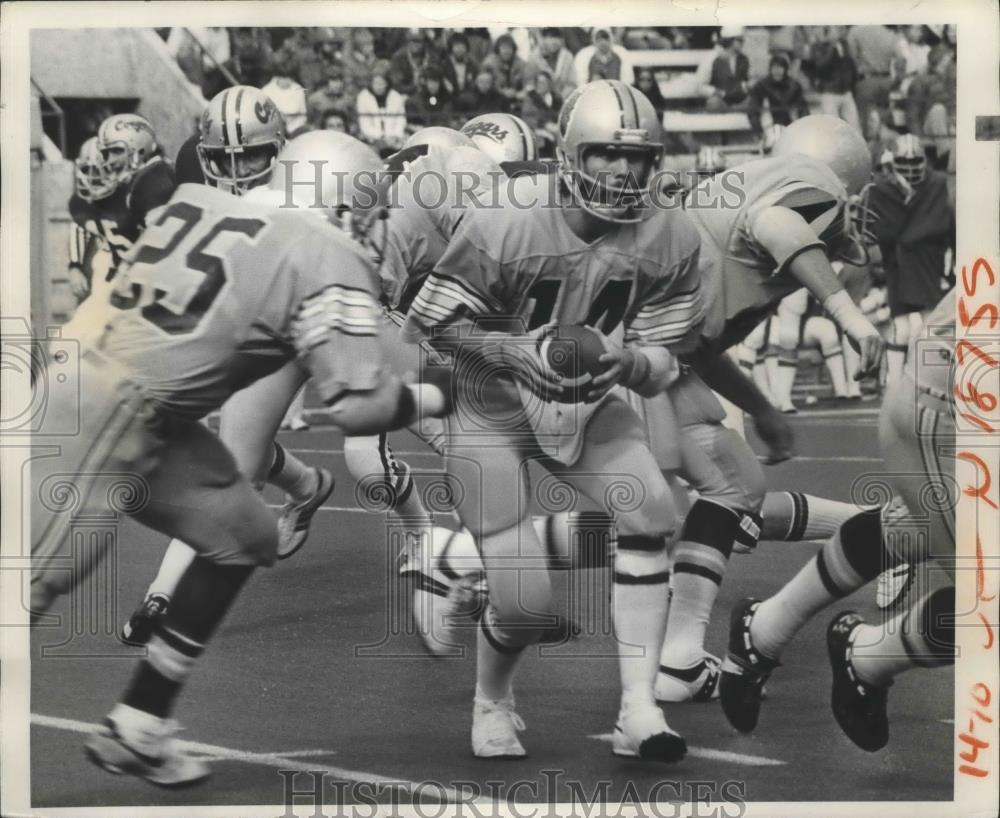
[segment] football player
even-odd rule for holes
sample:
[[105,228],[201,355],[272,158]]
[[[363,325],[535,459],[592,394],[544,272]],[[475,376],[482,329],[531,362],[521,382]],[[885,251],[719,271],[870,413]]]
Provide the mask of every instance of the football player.
[[[697,354],[690,357],[705,381],[690,369],[666,390],[668,399],[646,401],[645,416],[650,442],[664,471],[677,471],[700,495],[688,514],[674,550],[673,613],[663,645],[656,695],[664,702],[715,696],[719,677],[718,661],[704,651],[705,630],[732,549],[752,550],[759,538],[793,541],[826,538],[844,520],[857,513],[857,507],[795,492],[766,492],[763,474],[755,456],[741,436],[721,425],[725,414],[709,385],[751,415],[775,462],[790,455],[790,439],[784,419],[723,352],[740,340],[788,294],[804,284],[835,309],[850,338],[862,346],[864,371],[877,367],[881,354],[881,338],[849,300],[830,264],[829,256],[861,254],[861,236],[851,217],[861,206],[849,198],[862,190],[870,174],[870,159],[862,140],[840,130],[840,120],[820,116],[787,129],[785,154],[733,167],[731,175],[711,180],[688,194],[687,211],[698,227],[703,249],[700,273],[707,284],[709,317],[701,331]],[[732,178],[741,179],[743,197],[733,201]],[[439,560],[434,565],[447,575],[455,569]],[[443,628],[437,642],[455,643]],[[673,424],[678,422],[684,431],[678,435]]]
[[[530,521],[524,471],[528,459],[537,459],[549,472],[605,507],[626,474],[638,500],[629,508],[615,509],[618,532],[613,609],[620,645],[621,705],[612,743],[616,755],[671,763],[684,757],[686,742],[668,726],[652,694],[666,613],[669,568],[665,546],[676,522],[671,492],[647,446],[640,418],[610,390],[618,384],[652,396],[677,374],[666,348],[693,340],[704,314],[697,264],[699,237],[683,211],[648,208],[649,184],[663,151],[659,122],[651,103],[637,90],[618,81],[604,80],[584,85],[567,98],[560,116],[560,174],[520,177],[505,187],[502,208],[467,208],[451,241],[411,304],[404,327],[405,336],[424,339],[455,360],[458,381],[478,383],[481,388],[458,388],[456,410],[461,419],[447,425],[445,467],[455,486],[459,516],[478,541],[488,576],[490,603],[479,622],[477,683],[472,724],[472,752],[483,759],[526,755],[516,733],[523,726],[514,709],[512,680],[524,648],[543,637],[541,614],[550,608],[550,591],[543,550]],[[608,351],[600,359],[608,369],[592,381],[584,403],[560,403],[561,389],[539,360],[535,345],[552,322],[590,326],[604,335]],[[617,331],[632,343],[625,347],[606,337]]]
[[[70,229],[68,277],[71,289],[78,302],[83,300],[90,294],[94,270],[92,266],[96,254],[102,243],[101,237],[96,231],[92,232],[74,221]],[[83,143],[74,165],[74,196],[83,202],[92,203],[106,198],[114,192],[115,186],[105,175],[96,137],[92,137]]]
[[[887,564],[935,560],[947,581],[929,574],[927,586],[911,592],[912,604],[880,625],[868,625],[852,611],[834,617],[826,635],[833,674],[832,705],[836,720],[855,745],[872,752],[888,743],[887,691],[895,675],[914,667],[936,667],[954,662],[955,504],[958,492],[954,479],[953,367],[955,327],[954,290],[930,314],[924,334],[912,342],[902,377],[889,385],[880,415],[879,442],[889,478],[905,508],[921,511],[919,519],[867,510],[843,523],[812,560],[773,596],[763,601],[745,598],[732,611],[728,655],[721,684],[721,703],[730,723],[742,732],[751,732],[758,723],[763,687],[795,634],[817,613],[871,581]],[[893,538],[894,530],[907,528],[909,536]]]
[[[75,189],[68,208],[76,229],[70,245],[83,248],[83,254],[71,251],[71,268],[78,264],[82,274],[84,260],[95,251],[87,237],[102,243],[111,255],[111,263],[106,278],[111,281],[123,254],[135,242],[145,226],[148,212],[169,200],[176,186],[172,168],[162,155],[152,126],[145,118],[136,114],[115,114],[103,121],[93,142],[89,140],[83,146],[75,168]],[[92,284],[73,275],[74,287],[84,295],[88,294]]]
[[[199,655],[257,565],[273,565],[279,541],[274,519],[224,446],[199,420],[225,402],[235,392],[295,359],[310,373],[334,423],[348,434],[371,434],[406,426],[424,413],[439,415],[448,410],[449,373],[424,369],[420,375],[436,382],[406,385],[384,367],[374,269],[365,252],[343,229],[350,207],[293,209],[253,203],[204,186],[183,185],[125,258],[99,343],[85,347],[80,363],[83,406],[53,406],[35,442],[51,453],[32,462],[32,616],[36,622],[59,596],[83,580],[99,558],[76,567],[64,540],[71,517],[83,508],[124,511],[149,527],[192,544],[198,553],[185,571],[123,697],[85,746],[89,758],[108,771],[132,774],[166,787],[194,784],[210,775],[206,763],[181,751],[172,736],[171,710]],[[346,174],[377,170],[378,160],[370,149],[353,140],[357,147],[328,160]],[[52,437],[47,430],[64,428],[66,413],[76,413],[84,427],[76,437]]]
[[887,355],[887,381],[896,380],[900,375],[910,340],[919,335],[923,317],[939,300],[945,273],[946,250],[954,244],[954,218],[948,195],[946,174],[928,167],[925,153],[919,137],[906,133],[897,138],[871,191],[870,205],[879,218],[872,227],[880,243],[890,308],[893,317],[892,336]]
[[[288,363],[232,396],[221,409],[219,434],[242,471],[255,486],[262,487],[265,481],[281,488],[288,496],[279,518],[279,559],[288,557],[304,544],[313,515],[334,489],[333,476],[325,469],[307,466],[273,439],[289,404],[308,376],[295,360]],[[278,153],[285,144],[284,122],[271,99],[257,88],[238,86],[223,90],[211,100],[200,121],[197,152],[208,184],[237,197],[268,184],[272,177]],[[176,584],[195,555],[195,550],[180,540],[172,540],[143,600],[122,627],[122,638],[130,644],[144,644],[152,633],[155,622],[169,606]]]

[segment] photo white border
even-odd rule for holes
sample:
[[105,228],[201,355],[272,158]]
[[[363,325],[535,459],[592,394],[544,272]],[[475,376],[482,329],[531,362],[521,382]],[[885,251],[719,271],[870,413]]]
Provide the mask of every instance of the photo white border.
[[[983,256],[1000,276],[1000,142],[975,141],[975,117],[1000,115],[998,9],[992,0],[951,0],[933,3],[898,0],[835,1],[747,0],[726,3],[703,0],[608,2],[434,2],[342,0],[338,2],[30,2],[4,3],[0,15],[2,182],[0,242],[0,309],[4,316],[29,314],[28,282],[30,70],[28,50],[29,28],[161,27],[173,24],[224,25],[380,26],[461,27],[498,23],[506,25],[619,25],[741,25],[954,23],[958,25],[958,105],[956,149],[957,270]],[[955,672],[955,770],[959,765],[961,715],[969,711],[969,692],[975,681],[987,682],[992,692],[993,742],[980,759],[992,772],[986,780],[955,775],[955,802],[758,802],[747,805],[746,816],[861,816],[876,813],[883,817],[996,815],[1000,782],[1000,743],[996,729],[1000,723],[1000,620],[997,589],[1000,584],[1000,513],[964,494],[959,505],[958,544],[960,557],[975,557],[976,522],[986,558],[986,591],[995,598],[977,603],[975,571],[959,571],[956,610],[963,611],[956,633],[962,654]],[[0,815],[41,815],[31,810],[28,770],[29,712],[28,628],[0,627],[2,682],[0,696]],[[283,813],[284,805],[260,806],[48,809],[45,816],[184,816],[275,816]],[[0,464],[3,568],[14,566],[23,538],[17,465],[5,456]],[[18,600],[23,579],[16,570],[0,570],[0,614],[4,623],[26,620]],[[26,374],[1,373],[4,400],[28,387]],[[993,288],[981,287],[969,304],[1000,303],[1000,279]],[[983,627],[977,613],[983,612],[998,637],[990,653],[982,650]],[[982,480],[972,467],[960,464],[956,475],[962,487]],[[983,438],[960,438],[959,446],[977,448],[988,458]],[[995,500],[1000,474],[995,473],[991,495]],[[989,415],[1000,429],[1000,408]],[[296,815],[312,815],[311,808],[297,807]]]

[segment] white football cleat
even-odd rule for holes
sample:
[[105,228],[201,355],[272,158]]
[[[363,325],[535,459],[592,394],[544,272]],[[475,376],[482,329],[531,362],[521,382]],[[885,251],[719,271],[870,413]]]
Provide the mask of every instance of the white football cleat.
[[92,762],[109,772],[136,776],[159,786],[176,788],[192,786],[206,780],[212,774],[207,764],[184,753],[178,746],[173,734],[179,729],[175,722],[160,718],[120,703],[106,718],[103,726],[86,741],[85,753]]
[[314,468],[316,475],[316,489],[310,497],[300,502],[291,499],[283,506],[277,522],[279,537],[277,556],[279,560],[287,559],[297,552],[305,543],[308,537],[312,518],[334,490],[335,482],[331,473],[323,468]]
[[914,580],[914,574],[913,567],[908,563],[902,563],[882,572],[877,579],[875,603],[880,610],[894,610],[908,591]]
[[527,753],[517,737],[517,732],[525,730],[525,724],[514,710],[514,701],[512,696],[500,701],[491,701],[477,693],[474,703],[473,719],[471,737],[473,754],[478,758],[503,759],[512,759],[525,757]]
[[655,688],[655,697],[658,702],[672,703],[695,702],[704,702],[719,699],[718,685],[720,676],[721,661],[708,653],[698,662],[689,668],[676,668],[660,665]]
[[463,625],[459,619],[477,618],[481,613],[487,597],[485,579],[481,571],[448,575],[435,566],[441,543],[459,534],[437,526],[430,531],[431,549],[426,548],[428,536],[414,537],[403,552],[399,570],[401,576],[409,576],[413,583],[413,612],[414,622],[428,652],[435,657],[456,656],[463,655],[459,631],[468,627],[468,622]]
[[660,708],[654,705],[648,705],[620,711],[613,737],[613,753],[618,756],[636,758],[664,763],[675,763],[684,759],[687,749],[686,741],[668,726]]

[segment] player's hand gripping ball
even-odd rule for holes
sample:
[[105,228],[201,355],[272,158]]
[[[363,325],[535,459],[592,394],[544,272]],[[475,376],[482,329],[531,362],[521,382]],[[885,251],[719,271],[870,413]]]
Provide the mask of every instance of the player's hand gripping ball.
[[546,329],[538,340],[538,352],[543,365],[562,377],[561,385],[563,390],[559,403],[577,403],[582,402],[594,377],[605,371],[607,366],[598,359],[607,352],[603,336],[589,327],[557,324]]

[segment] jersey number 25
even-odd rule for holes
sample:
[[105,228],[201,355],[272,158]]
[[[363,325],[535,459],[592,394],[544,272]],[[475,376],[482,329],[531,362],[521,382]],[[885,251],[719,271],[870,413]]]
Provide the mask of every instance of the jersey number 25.
[[[188,202],[179,201],[169,206],[146,232],[125,260],[127,265],[112,298],[112,305],[120,309],[140,309],[142,317],[169,335],[185,334],[195,331],[226,283],[225,265],[221,256],[207,251],[209,246],[222,234],[233,234],[253,239],[268,222],[258,218],[223,217],[202,226],[203,209]],[[197,226],[193,238],[200,236],[189,249],[180,247]],[[161,236],[166,240],[162,247],[151,243]],[[175,220],[172,233],[165,227],[170,220]]]

